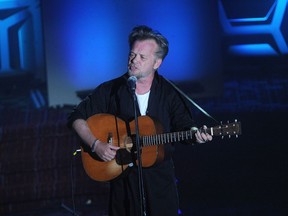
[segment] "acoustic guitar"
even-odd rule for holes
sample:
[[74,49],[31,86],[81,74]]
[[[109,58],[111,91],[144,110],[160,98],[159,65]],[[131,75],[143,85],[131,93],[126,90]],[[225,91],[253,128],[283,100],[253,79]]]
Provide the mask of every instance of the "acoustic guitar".
[[[87,147],[83,146],[81,148],[81,153],[84,170],[91,179],[98,181],[110,181],[120,176],[130,166],[137,165],[137,154],[135,140],[135,122],[134,120],[128,123],[114,115],[108,114],[96,114],[87,119],[88,126],[96,137],[103,142],[109,143],[120,148],[117,152],[115,159],[107,162],[100,159],[96,154],[91,152]],[[138,116],[138,122],[140,138],[141,154],[142,167],[147,168],[163,160],[164,156],[164,144],[188,140],[193,139],[196,130],[192,130],[166,133],[162,133],[162,127],[159,123],[148,116]],[[241,123],[236,121],[235,122],[221,125],[215,127],[207,128],[206,132],[213,136],[237,136],[241,134]]]

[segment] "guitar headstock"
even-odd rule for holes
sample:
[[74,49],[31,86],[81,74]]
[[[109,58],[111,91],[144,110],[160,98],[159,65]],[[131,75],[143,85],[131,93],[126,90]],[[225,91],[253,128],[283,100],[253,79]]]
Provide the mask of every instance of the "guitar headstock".
[[231,136],[235,136],[238,137],[238,135],[241,135],[241,122],[238,122],[236,119],[234,122],[225,124],[220,124],[222,125],[216,126],[211,128],[211,135],[222,136],[223,139],[226,135],[227,136],[230,138]]

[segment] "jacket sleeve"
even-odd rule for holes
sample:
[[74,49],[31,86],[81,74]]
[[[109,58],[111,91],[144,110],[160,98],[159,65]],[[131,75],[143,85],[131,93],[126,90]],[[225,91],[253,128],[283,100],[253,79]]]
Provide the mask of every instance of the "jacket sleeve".
[[82,119],[86,120],[91,116],[97,113],[105,113],[106,111],[106,102],[107,94],[108,94],[104,84],[102,84],[95,89],[83,100],[76,106],[73,108],[72,112],[68,114],[67,124],[68,128],[72,128],[72,125],[74,121],[78,119]]

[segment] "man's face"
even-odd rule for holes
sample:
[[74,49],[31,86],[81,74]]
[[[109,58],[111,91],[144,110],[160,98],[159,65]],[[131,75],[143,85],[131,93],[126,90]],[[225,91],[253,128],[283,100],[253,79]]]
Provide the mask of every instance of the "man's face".
[[135,76],[139,79],[140,78],[146,77],[150,75],[156,71],[159,67],[161,65],[162,61],[161,59],[156,57],[155,53],[158,51],[158,47],[157,43],[153,40],[149,39],[150,40],[136,41],[134,44],[130,52],[128,62],[128,71],[130,76]]

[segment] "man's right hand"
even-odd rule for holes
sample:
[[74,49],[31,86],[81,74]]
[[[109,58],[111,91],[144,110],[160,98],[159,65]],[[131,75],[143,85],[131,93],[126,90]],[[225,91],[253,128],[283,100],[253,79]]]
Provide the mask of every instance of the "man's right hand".
[[110,161],[115,158],[116,154],[116,151],[121,147],[115,146],[114,146],[110,143],[106,143],[102,142],[99,140],[97,140],[95,144],[94,149],[91,150],[96,153],[104,162]]

